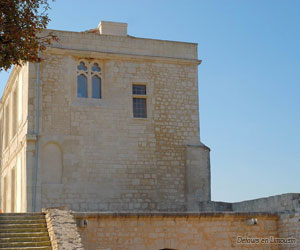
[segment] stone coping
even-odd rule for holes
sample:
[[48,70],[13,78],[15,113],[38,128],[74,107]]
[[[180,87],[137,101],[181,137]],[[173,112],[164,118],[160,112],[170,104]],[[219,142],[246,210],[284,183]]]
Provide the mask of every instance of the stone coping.
[[[244,200],[235,202],[228,202],[231,204],[238,204],[242,203],[258,201],[263,200],[278,199],[287,198],[296,199],[300,198],[300,193],[281,193],[283,194],[274,195],[266,197],[261,197],[253,199],[248,200]],[[221,201],[215,201],[218,202],[223,202]]]
[[255,217],[253,216],[279,218],[279,213],[256,212],[124,212],[120,211],[122,212],[72,212],[72,214],[78,219],[83,218],[87,218],[110,217],[200,217],[198,218],[205,217]]
[[64,30],[48,29],[43,30],[47,32],[68,33],[78,35],[92,36],[97,37],[95,36],[105,37],[109,37],[116,38],[114,37],[126,39],[134,39],[145,40],[162,42],[175,43],[179,44],[183,44],[198,45],[198,43],[194,42],[179,41],[175,41],[166,39],[162,39],[148,38],[138,37],[131,35],[127,34],[126,36],[121,36],[105,34],[96,33],[92,33],[86,32],[89,30],[83,31],[72,31]]

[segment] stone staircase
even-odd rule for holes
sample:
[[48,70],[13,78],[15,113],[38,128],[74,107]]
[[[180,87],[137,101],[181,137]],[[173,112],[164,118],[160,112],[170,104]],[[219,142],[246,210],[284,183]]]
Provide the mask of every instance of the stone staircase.
[[47,227],[45,218],[45,214],[41,213],[4,213],[0,215],[0,250],[52,250],[51,244]]

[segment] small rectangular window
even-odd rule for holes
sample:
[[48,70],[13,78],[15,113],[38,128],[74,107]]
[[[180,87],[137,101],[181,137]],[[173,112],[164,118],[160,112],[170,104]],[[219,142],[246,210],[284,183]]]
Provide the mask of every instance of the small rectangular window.
[[133,98],[133,116],[136,118],[147,118],[146,102],[146,98]]
[[140,85],[134,84],[133,86],[132,84],[133,103],[133,117],[138,118],[147,118],[147,100],[145,94],[146,96],[146,85]]
[[133,85],[132,88],[133,95],[146,95],[146,86],[144,85]]

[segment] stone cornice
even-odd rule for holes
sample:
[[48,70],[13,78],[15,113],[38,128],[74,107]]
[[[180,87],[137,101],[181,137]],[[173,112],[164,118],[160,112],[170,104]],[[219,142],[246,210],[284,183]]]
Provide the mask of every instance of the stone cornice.
[[79,57],[89,57],[99,59],[110,59],[138,61],[158,62],[161,63],[172,63],[190,65],[197,65],[201,64],[202,60],[190,59],[179,58],[167,57],[154,56],[142,55],[129,54],[119,53],[105,52],[89,50],[77,49],[61,48],[57,47],[49,46],[46,51],[47,52],[59,54],[66,54]]

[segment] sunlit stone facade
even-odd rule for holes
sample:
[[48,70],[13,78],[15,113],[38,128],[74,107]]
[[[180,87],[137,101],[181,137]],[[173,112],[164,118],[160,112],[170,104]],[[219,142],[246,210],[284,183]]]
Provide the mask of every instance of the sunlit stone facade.
[[28,63],[13,69],[1,100],[1,209],[7,212],[38,211],[43,207],[66,206],[75,211],[183,211],[197,210],[199,201],[210,201],[210,168],[209,149],[199,141],[198,71],[197,44],[138,38],[127,35],[127,24],[107,22],[102,22],[97,28],[83,32],[51,31],[59,38],[59,42],[53,44],[41,53],[41,64]]

